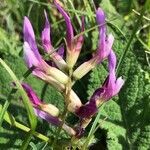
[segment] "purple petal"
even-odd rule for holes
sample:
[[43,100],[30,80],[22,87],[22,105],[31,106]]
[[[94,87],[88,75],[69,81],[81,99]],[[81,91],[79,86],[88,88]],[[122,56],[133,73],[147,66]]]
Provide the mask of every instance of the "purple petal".
[[28,43],[31,49],[35,55],[37,59],[41,59],[41,57],[38,51],[37,46],[35,41],[35,37],[33,29],[31,24],[28,18],[26,17],[24,17],[23,31],[24,37],[24,41]]
[[57,126],[60,126],[61,125],[61,121],[56,117],[52,116],[49,114],[43,111],[36,108],[34,108],[34,111],[37,116],[47,121],[47,122]]
[[44,11],[45,17],[46,21],[45,19],[45,24],[44,28],[42,32],[42,38],[41,36],[43,46],[45,51],[48,52],[50,52],[52,46],[51,46],[50,31],[50,23],[49,23],[46,11]]
[[113,44],[114,38],[111,33],[107,38],[106,33],[106,26],[105,15],[102,9],[100,8],[99,7],[96,13],[96,17],[97,23],[99,26],[99,42],[98,47],[97,54],[94,56],[97,57],[96,55],[98,55],[99,59],[99,63],[108,56],[111,50]]
[[105,16],[104,11],[100,8],[99,7],[96,13],[96,17],[97,23],[99,26],[99,39],[100,37],[99,44],[99,48],[97,49],[103,49],[105,45],[106,35],[106,27]]
[[110,54],[112,47],[114,39],[113,35],[111,34],[110,33],[106,39],[104,46],[105,47],[101,47],[101,49],[98,49],[99,53],[98,51],[99,55],[101,61],[107,57],[108,57],[109,53]]
[[82,20],[81,31],[82,33],[84,30],[85,24],[85,20],[84,16],[82,16]]
[[26,92],[31,102],[36,106],[38,106],[41,102],[41,101],[33,90],[28,84],[24,83],[22,83],[22,86]]
[[39,59],[35,56],[35,54],[31,49],[31,48],[27,42],[24,42],[23,48],[24,50],[24,58],[29,69],[30,68],[33,66],[38,66],[39,63]]
[[109,55],[108,58],[109,66],[108,64],[109,68],[109,72],[112,73],[110,72],[115,72],[116,66],[116,56],[113,50],[111,50]]
[[64,18],[66,23],[67,31],[67,35],[66,40],[68,45],[66,46],[69,46],[70,49],[73,39],[74,36],[73,29],[70,18],[63,8],[55,1],[57,0],[54,0],[54,2],[57,8],[60,12]]
[[106,79],[102,87],[97,89],[92,96],[90,100],[91,101],[98,101],[96,102],[97,104],[100,103],[102,101],[107,101],[113,97],[113,96],[117,95],[124,83],[124,81],[121,77],[117,79],[117,82],[116,80],[116,76],[114,72],[111,72],[107,78]]
[[96,89],[92,96],[91,95],[90,101],[95,101],[99,100],[101,96],[105,91],[103,88],[100,88]]
[[47,75],[43,72],[37,69],[34,69],[32,73],[33,75],[45,81],[46,80],[48,75]]
[[90,102],[82,106],[76,111],[76,115],[80,117],[81,118],[89,118],[94,115],[97,111],[96,101],[90,101]]
[[113,50],[111,50],[109,56],[108,55],[108,60],[109,74],[107,81],[107,84],[102,85],[105,87],[106,87],[108,93],[112,93],[110,94],[109,94],[111,98],[113,95],[113,91],[115,87],[116,77],[115,68],[116,70],[116,56]]
[[[112,48],[114,40],[114,36],[111,34],[110,33],[106,39],[106,48],[105,49],[107,52],[109,54]],[[107,54],[107,56],[108,56],[108,55]]]
[[120,90],[124,84],[124,79],[123,81],[122,77],[119,77],[116,82],[115,88],[114,91],[114,95],[118,94]]
[[[77,38],[77,42],[75,44],[75,49],[76,51],[80,51],[82,47],[84,41],[84,37],[83,34],[81,35]],[[82,17],[82,21],[81,32],[85,31],[84,30],[84,17]]]
[[[28,18],[26,17],[24,17],[24,23],[23,30],[24,36],[24,40],[28,42],[29,44],[31,42],[35,42],[35,37],[33,29],[31,24]],[[36,47],[36,44],[34,43],[35,45]]]
[[63,59],[64,55],[64,46],[62,46],[58,48],[57,52]]
[[[62,60],[64,56],[64,46],[61,46],[61,48],[60,46],[55,54],[53,52],[53,57],[58,58],[58,62],[61,58]],[[45,62],[50,66],[57,68],[58,68],[54,61],[50,60]]]

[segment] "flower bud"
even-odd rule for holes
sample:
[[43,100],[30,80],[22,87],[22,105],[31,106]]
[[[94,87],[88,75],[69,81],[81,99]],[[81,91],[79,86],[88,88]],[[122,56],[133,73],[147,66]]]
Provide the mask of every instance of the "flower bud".
[[69,77],[61,71],[54,67],[48,67],[50,68],[46,70],[46,74],[51,76],[55,79],[61,83],[65,84],[68,83]]
[[93,69],[96,65],[97,64],[96,61],[95,56],[94,58],[89,60],[90,61],[85,62],[78,67],[73,73],[73,77],[77,80],[78,80],[88,73],[89,71]]
[[59,115],[59,109],[58,108],[51,104],[46,104],[40,103],[42,104],[39,104],[40,109],[55,117]]

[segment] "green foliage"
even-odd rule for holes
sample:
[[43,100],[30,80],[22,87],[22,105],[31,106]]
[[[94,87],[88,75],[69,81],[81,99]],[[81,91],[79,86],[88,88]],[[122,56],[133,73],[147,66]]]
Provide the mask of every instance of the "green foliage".
[[[123,76],[125,80],[125,84],[119,95],[106,103],[100,110],[100,131],[107,131],[98,133],[98,129],[95,136],[91,143],[94,143],[100,139],[101,144],[106,145],[109,150],[122,150],[131,149],[145,150],[149,149],[150,141],[150,71],[146,58],[149,54],[145,55],[145,50],[136,38],[124,60],[120,69],[119,76]],[[65,36],[65,24],[63,19],[58,14],[52,5],[48,4],[46,0],[39,1],[39,0],[9,0],[1,2],[0,7],[0,55],[15,73],[20,80],[27,69],[21,55],[22,51],[22,23],[24,15],[29,16],[34,28],[37,40],[39,44],[41,31],[43,27],[43,10],[46,9],[51,22],[52,42],[54,47],[59,46]],[[131,12],[132,8],[140,11],[138,2],[134,0],[130,1],[105,0],[95,2],[96,6],[100,6],[106,11],[107,21],[109,26],[108,31],[113,33],[115,37],[115,43],[113,48],[117,55],[118,60],[120,58],[134,27],[133,22],[138,16]],[[105,61],[93,70],[92,73],[76,83],[74,87],[75,92],[80,96],[84,103],[92,94],[96,89],[102,85],[108,73],[107,68],[107,61]],[[80,32],[78,22],[81,16],[85,15],[85,27],[87,30],[95,25],[95,19],[94,4],[90,1],[86,0],[82,1],[76,0],[73,1],[69,0],[64,2],[65,9],[70,13],[72,22],[75,27],[76,34]],[[30,75],[24,82],[29,83],[36,92],[39,97],[46,103],[51,103],[58,107],[61,112],[63,112],[64,104],[62,95],[49,85],[47,85],[42,81]],[[0,130],[0,149],[19,149],[23,141],[27,134],[19,129],[10,125],[4,121],[1,129]],[[28,125],[28,120],[26,112],[20,98],[20,94],[18,92],[12,96],[11,104],[7,110],[14,116],[15,120],[25,125]],[[84,58],[79,64],[89,59],[89,55],[94,50],[96,50],[98,41],[98,33],[96,28],[91,32],[86,32],[85,37],[85,42],[83,48],[82,53],[80,58]],[[0,65],[0,104],[3,105],[12,87],[12,80],[3,67]],[[54,137],[56,133],[56,128],[39,119],[38,125],[36,131],[41,133],[49,137]],[[51,149],[48,144],[39,140],[33,136],[28,149]],[[63,145],[68,145],[68,138],[63,132],[58,139],[58,149]],[[146,29],[144,27],[144,33],[140,32],[140,37],[144,42],[149,44],[150,39]],[[74,117],[71,116],[70,123],[74,121]],[[143,24],[147,24],[147,20],[143,20]],[[85,137],[82,142],[84,144]],[[147,17],[149,15],[147,11]]]
[[19,38],[18,34],[17,34],[13,32],[12,34],[7,32],[2,28],[0,28],[0,55],[11,55],[18,56],[22,48],[23,47],[19,46],[18,41],[19,43]]

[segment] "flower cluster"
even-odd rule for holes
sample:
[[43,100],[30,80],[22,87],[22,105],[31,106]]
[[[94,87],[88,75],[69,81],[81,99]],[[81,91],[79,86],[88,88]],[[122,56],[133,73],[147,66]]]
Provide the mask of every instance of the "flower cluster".
[[[116,68],[116,56],[112,48],[114,38],[112,34],[107,35],[106,26],[105,15],[102,9],[98,8],[96,12],[96,20],[99,27],[99,38],[98,47],[95,53],[91,59],[85,62],[78,67],[74,71],[74,66],[78,59],[84,40],[83,34],[80,34],[80,36],[75,37],[73,28],[70,17],[60,5],[55,1],[54,2],[55,6],[64,18],[66,25],[66,60],[63,59],[64,47],[61,47],[56,51],[52,45],[50,35],[50,24],[46,12],[44,12],[45,16],[45,24],[44,28],[42,32],[41,38],[43,49],[47,54],[51,58],[49,63],[43,59],[38,50],[34,33],[32,26],[28,18],[26,16],[24,19],[23,34],[24,32],[24,58],[29,69],[34,66],[34,70],[32,72],[33,75],[55,87],[64,97],[67,108],[69,112],[73,113],[79,117],[80,122],[79,124],[81,129],[84,129],[91,119],[96,113],[100,105],[104,102],[109,100],[119,92],[124,83],[124,81],[121,77],[117,78],[115,70]],[[109,72],[103,85],[97,89],[95,91],[88,102],[86,104],[82,104],[81,100],[73,90],[72,86],[75,81],[80,79],[99,64],[106,59],[108,59],[108,66]],[[23,88],[25,89],[32,104],[36,115],[45,120],[55,125],[60,126],[68,133],[71,135],[75,135],[78,134],[76,129],[71,128],[67,124],[63,123],[61,118],[59,116],[59,109],[55,106],[51,104],[46,104],[41,101],[37,96],[30,86],[25,83],[22,83]],[[84,30],[84,18],[82,18],[81,32],[85,31]]]

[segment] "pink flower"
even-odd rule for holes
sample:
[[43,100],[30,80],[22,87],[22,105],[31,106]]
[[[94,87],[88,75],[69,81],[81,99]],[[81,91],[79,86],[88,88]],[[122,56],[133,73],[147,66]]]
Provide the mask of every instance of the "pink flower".
[[[63,72],[58,69],[54,67],[50,66],[44,61],[39,53],[36,43],[35,38],[34,32],[31,24],[28,18],[26,16],[24,19],[23,34],[24,32],[24,56],[26,63],[29,69],[30,68],[33,66],[36,68],[33,70],[33,74],[38,77],[45,80],[49,80],[47,78],[47,76],[49,76],[53,78],[59,82],[61,83],[65,83],[65,85],[68,81],[68,76],[63,73]],[[62,56],[57,56],[59,55],[55,53],[55,59],[56,57],[60,57]],[[44,47],[48,47],[48,44],[47,46]],[[45,37],[47,35],[46,33]],[[58,65],[59,67],[61,66],[59,65]],[[56,61],[59,62],[61,61]],[[47,30],[46,28],[45,30]]]
[[97,50],[93,57],[89,60],[90,61],[85,62],[78,67],[74,72],[73,74],[76,79],[80,79],[81,78],[85,75],[91,70],[98,64],[102,62],[103,60],[107,58],[111,50],[113,44],[114,38],[111,33],[107,37],[106,30],[106,26],[105,15],[102,9],[101,8],[97,8],[99,9],[96,12],[96,19],[97,23],[99,26],[99,41]]
[[123,81],[122,77],[117,78],[116,75],[115,71],[116,65],[116,56],[112,49],[108,57],[109,66],[108,64],[109,70],[109,74],[102,86],[102,87],[99,88],[95,90],[95,91],[91,97],[88,103],[87,103],[79,108],[76,113],[79,117],[84,118],[89,118],[94,115],[97,111],[97,109],[100,104],[109,100],[114,96],[118,94],[124,83],[124,79]]
[[[67,52],[67,59],[66,57],[67,64],[69,68],[73,68],[73,67],[75,64],[79,56],[83,43],[84,40],[83,35],[82,35],[75,39],[74,36],[73,28],[72,25],[71,20],[69,16],[65,11],[56,1],[57,0],[54,0],[54,2],[57,8],[64,18],[65,19],[66,27],[66,36]],[[82,27],[81,31],[84,31],[84,19],[83,21],[84,17],[82,20]]]
[[33,105],[35,114],[43,119],[44,119],[51,123],[55,125],[59,125],[60,124],[60,120],[57,118],[59,114],[59,110],[54,105],[50,104],[45,104],[41,101],[33,90],[28,84],[24,83],[22,83],[22,86],[26,92],[28,96],[30,101],[32,104]]
[[70,127],[66,124],[64,122],[63,126],[62,123],[62,121],[59,117],[58,119],[59,111],[54,105],[50,104],[45,104],[41,101],[33,90],[28,84],[24,83],[22,85],[28,96],[30,101],[32,104],[33,105],[35,114],[42,119],[46,120],[47,122],[52,124],[56,126],[61,126],[61,124],[63,129],[70,135],[71,135],[71,136],[76,134],[76,131]]

